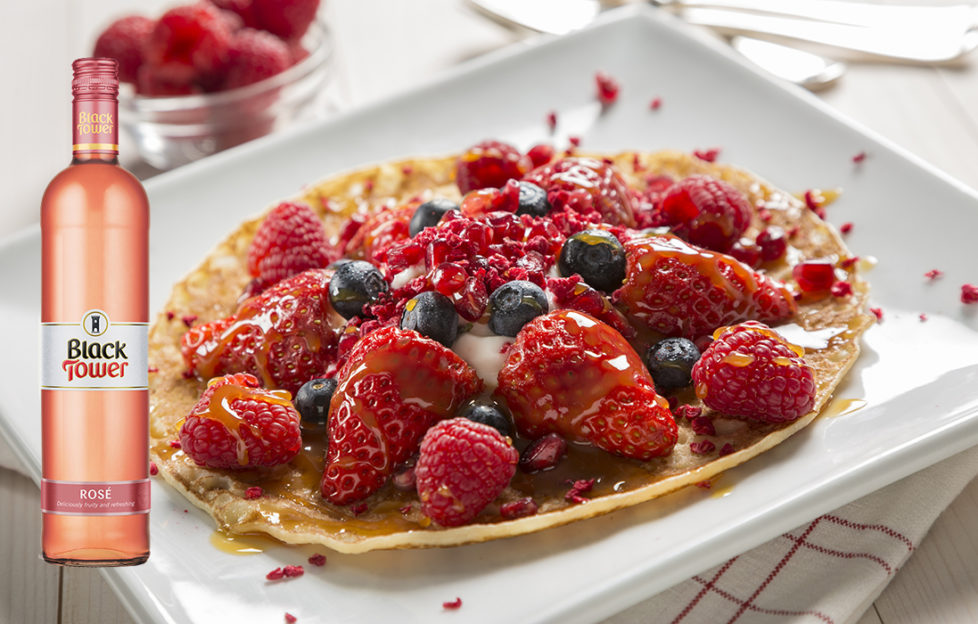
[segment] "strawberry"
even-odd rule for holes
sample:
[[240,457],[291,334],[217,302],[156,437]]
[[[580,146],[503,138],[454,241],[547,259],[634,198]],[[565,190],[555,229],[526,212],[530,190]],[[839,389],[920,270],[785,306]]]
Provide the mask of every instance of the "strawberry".
[[625,284],[611,296],[636,326],[645,327],[668,336],[679,336],[695,339],[719,327],[747,320],[758,320],[769,323],[789,319],[797,309],[792,293],[784,284],[766,275],[754,271],[731,256],[704,250],[671,235],[656,235],[625,242],[627,267]]
[[665,193],[659,206],[660,214],[665,224],[671,226],[673,233],[696,245],[717,251],[728,252],[749,227],[752,209],[747,197],[737,189],[724,181],[705,175],[693,175],[673,184]]
[[547,191],[548,199],[554,210],[568,209],[583,215],[593,215],[595,219],[613,225],[621,225],[632,227],[636,225],[631,194],[624,180],[613,166],[591,158],[567,157],[535,169],[527,174],[523,179],[537,185]]
[[482,383],[470,366],[446,347],[411,330],[386,327],[367,334],[353,349],[337,377],[339,382],[330,404],[326,466],[321,483],[321,495],[330,502],[342,505],[363,499],[381,487],[397,465],[416,452],[426,431],[439,420],[452,416],[466,400],[481,389]]
[[248,269],[252,276],[257,278],[264,288],[308,269],[325,267],[338,256],[329,244],[322,221],[307,205],[283,201],[267,215],[256,233],[248,252]]
[[349,239],[343,251],[344,256],[366,260],[370,262],[379,262],[378,253],[386,250],[395,243],[410,240],[410,222],[417,208],[422,202],[418,200],[405,204],[383,209],[367,216],[363,223]]
[[803,360],[804,350],[790,343],[769,327],[761,323],[750,321],[734,326],[717,329],[715,338],[692,369],[692,378],[697,396],[709,407],[727,415],[743,417],[769,423],[779,423],[792,421],[813,410],[816,389],[812,368]]
[[282,388],[294,393],[308,380],[320,376],[336,358],[337,330],[343,323],[329,303],[328,289],[332,269],[311,269],[280,282],[263,293],[242,302],[235,314],[219,321],[201,325],[187,332],[182,339],[181,348],[185,360],[197,376],[204,379],[231,372],[245,372],[255,375],[268,388]]
[[206,88],[219,82],[228,60],[228,51],[232,33],[229,22],[219,9],[210,4],[200,3],[172,8],[160,17],[145,43],[143,50],[146,62],[154,66],[174,65],[185,68],[192,72],[195,83]]
[[259,28],[254,13],[253,0],[210,0],[210,2],[222,10],[235,14],[240,19],[243,26],[251,28]]
[[252,5],[255,20],[260,27],[285,40],[297,40],[301,38],[314,19],[321,0],[253,0]]
[[228,89],[236,88],[257,82],[275,75],[287,69],[292,63],[292,55],[288,45],[275,36],[265,31],[246,28],[235,33],[229,44],[228,55],[228,68],[224,78],[223,88]]
[[531,160],[510,144],[499,141],[489,140],[477,144],[466,150],[458,160],[456,166],[456,181],[460,192],[464,195],[471,191],[487,188],[501,188],[510,179],[520,180],[532,167]]
[[241,469],[274,466],[288,462],[297,455],[302,445],[299,413],[293,407],[289,392],[260,389],[257,378],[248,374],[237,374],[211,379],[205,390],[184,421],[179,433],[181,449],[199,465],[225,469]]
[[440,422],[429,429],[421,442],[419,458],[415,467],[416,486],[423,513],[442,526],[460,526],[470,522],[505,489],[514,475],[519,456],[510,439],[491,427],[465,418],[452,418]]
[[144,16],[133,15],[119,18],[111,24],[101,33],[96,41],[93,56],[115,58],[119,64],[118,75],[121,82],[136,83],[138,71],[143,61],[142,44],[154,27],[154,21]]
[[623,456],[643,460],[668,454],[677,440],[678,432],[666,400],[657,394],[650,374],[630,344],[613,328],[584,313],[570,310],[560,310],[535,318],[521,330],[509,351],[498,377],[497,393],[505,399],[520,433],[529,438],[538,438],[549,433],[557,433],[570,441],[588,442],[606,451]]

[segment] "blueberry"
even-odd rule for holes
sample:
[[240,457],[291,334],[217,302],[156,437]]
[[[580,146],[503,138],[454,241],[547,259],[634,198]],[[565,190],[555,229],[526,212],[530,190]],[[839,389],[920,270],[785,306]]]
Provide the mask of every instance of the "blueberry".
[[500,405],[488,398],[479,398],[471,401],[463,406],[456,416],[487,425],[499,431],[502,435],[512,437],[514,436],[513,422]]
[[552,206],[547,198],[547,193],[544,189],[537,185],[529,182],[521,181],[519,184],[519,204],[516,214],[520,215],[525,214],[538,217],[547,215],[550,211]]
[[329,299],[333,307],[339,314],[348,319],[362,313],[364,306],[375,301],[379,295],[388,291],[389,287],[381,272],[369,262],[358,260],[339,265],[330,280],[329,289]]
[[301,417],[303,424],[315,426],[325,425],[328,418],[330,401],[337,387],[337,381],[332,378],[318,378],[308,381],[302,385],[296,394],[294,404]]
[[400,323],[400,328],[413,330],[450,348],[457,336],[458,330],[458,317],[453,301],[444,295],[434,291],[426,291],[419,294],[406,302]]
[[534,318],[549,311],[549,305],[546,295],[542,289],[532,282],[521,280],[515,280],[506,283],[495,290],[489,298],[488,305],[490,330],[499,335],[515,337],[523,326]]
[[693,342],[685,338],[674,337],[663,339],[649,348],[646,359],[646,363],[657,388],[661,390],[672,390],[688,386],[691,382],[691,370],[693,366],[700,358],[700,352]]
[[340,258],[327,266],[327,268],[336,269],[345,264],[352,262],[353,260],[346,258]]
[[437,198],[419,205],[409,223],[409,234],[412,238],[427,227],[431,227],[437,225],[441,219],[446,213],[460,210],[459,205],[449,199]]
[[626,271],[626,254],[623,246],[614,235],[603,230],[592,229],[578,232],[567,239],[562,246],[557,263],[559,273],[565,278],[578,273],[586,283],[596,289],[606,292],[611,292],[622,286]]

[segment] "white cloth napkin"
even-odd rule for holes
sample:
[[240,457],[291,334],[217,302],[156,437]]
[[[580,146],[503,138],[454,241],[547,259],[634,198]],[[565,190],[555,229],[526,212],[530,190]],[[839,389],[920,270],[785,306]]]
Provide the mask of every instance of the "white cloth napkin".
[[945,509],[978,474],[978,446],[934,465],[816,519],[651,598],[607,620],[604,624],[734,624],[843,624],[857,621],[893,578],[944,509]]
[[[978,474],[978,446],[919,472],[816,519],[682,583],[606,620],[603,624],[723,624],[842,624],[856,621],[883,590],[911,554],[939,515]],[[4,440],[0,437],[0,467],[24,471]]]

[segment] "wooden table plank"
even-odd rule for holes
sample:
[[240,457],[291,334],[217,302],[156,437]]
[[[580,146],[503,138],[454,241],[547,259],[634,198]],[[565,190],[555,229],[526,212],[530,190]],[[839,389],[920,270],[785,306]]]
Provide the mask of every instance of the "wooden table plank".
[[21,624],[50,624],[57,621],[59,586],[59,568],[45,563],[40,557],[41,532],[40,513],[40,494],[33,482],[23,475],[8,469],[0,468],[0,580],[0,623]]
[[60,624],[136,624],[122,605],[119,599],[111,590],[97,569],[75,568],[65,568],[62,587],[62,607]]

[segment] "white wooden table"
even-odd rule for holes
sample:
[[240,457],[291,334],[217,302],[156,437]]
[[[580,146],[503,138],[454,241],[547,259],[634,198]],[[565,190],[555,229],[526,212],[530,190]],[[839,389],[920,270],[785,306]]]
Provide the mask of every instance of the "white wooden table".
[[[87,54],[94,34],[108,16],[137,11],[152,14],[168,0],[36,0],[0,2],[0,49],[3,59],[3,91],[0,101],[0,119],[4,120],[6,147],[0,154],[5,200],[0,216],[0,239],[37,219],[38,202],[45,183],[69,158],[68,92],[70,59]],[[471,13],[457,0],[430,0],[426,2],[328,0],[324,11],[338,41],[336,100],[351,107],[409,87],[419,80],[466,59],[515,41],[517,37]],[[978,188],[978,57],[969,65],[955,69],[874,65],[854,66],[840,84],[821,95],[826,102],[974,188]],[[133,622],[96,571],[53,567],[40,561],[39,493],[32,482],[16,472],[0,468],[0,624],[108,624]],[[940,517],[920,547],[858,624],[912,624],[923,623],[972,624],[978,621],[978,479]]]

